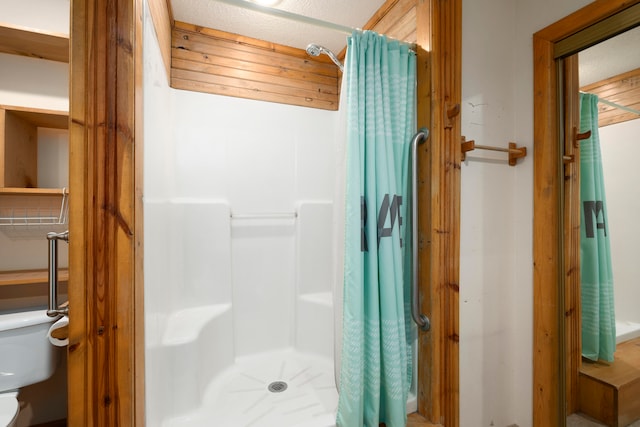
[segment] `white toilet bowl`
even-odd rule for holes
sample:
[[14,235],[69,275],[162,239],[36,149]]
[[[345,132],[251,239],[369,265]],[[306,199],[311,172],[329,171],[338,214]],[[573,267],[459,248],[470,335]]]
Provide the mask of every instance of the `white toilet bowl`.
[[51,344],[47,337],[48,329],[56,319],[48,317],[45,310],[37,310],[14,313],[0,314],[0,376],[0,426],[13,426],[19,413],[18,388],[46,380],[53,374],[58,363],[59,350]]
[[19,403],[17,399],[17,394],[19,393],[15,392],[8,392],[0,394],[0,426],[12,427],[15,426],[19,411]]

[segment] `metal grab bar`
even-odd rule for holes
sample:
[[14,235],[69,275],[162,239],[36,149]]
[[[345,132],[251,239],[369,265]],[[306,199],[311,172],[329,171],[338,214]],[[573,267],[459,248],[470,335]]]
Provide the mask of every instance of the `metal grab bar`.
[[417,160],[417,145],[425,141],[429,135],[428,129],[422,128],[416,133],[411,142],[412,170],[412,201],[411,199],[412,207],[412,301],[411,312],[413,320],[421,330],[426,331],[430,330],[430,321],[428,317],[420,312],[419,301],[418,272],[418,262],[417,258],[418,248],[418,239],[417,232],[418,228],[417,217]]
[[47,238],[49,245],[48,258],[49,302],[47,313],[48,317],[56,317],[60,315],[68,315],[68,306],[63,307],[59,307],[57,302],[58,280],[58,265],[57,248],[58,240],[63,240],[68,242],[69,236],[69,231],[67,231],[60,233],[51,232],[47,234]]

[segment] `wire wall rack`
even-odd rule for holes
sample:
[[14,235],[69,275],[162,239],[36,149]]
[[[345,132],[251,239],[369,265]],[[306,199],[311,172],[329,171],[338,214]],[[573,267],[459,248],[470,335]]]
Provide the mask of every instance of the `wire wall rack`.
[[46,234],[51,231],[58,232],[68,228],[69,200],[68,190],[64,188],[58,193],[53,193],[36,197],[32,195],[3,195],[0,205],[0,231],[11,238],[46,238]]

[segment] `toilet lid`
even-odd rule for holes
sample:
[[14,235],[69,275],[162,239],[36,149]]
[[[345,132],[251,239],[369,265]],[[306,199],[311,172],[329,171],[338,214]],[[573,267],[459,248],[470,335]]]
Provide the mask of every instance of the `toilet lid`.
[[19,407],[18,401],[15,394],[12,393],[8,395],[4,395],[0,394],[0,426],[6,426],[10,424],[14,419],[18,413]]

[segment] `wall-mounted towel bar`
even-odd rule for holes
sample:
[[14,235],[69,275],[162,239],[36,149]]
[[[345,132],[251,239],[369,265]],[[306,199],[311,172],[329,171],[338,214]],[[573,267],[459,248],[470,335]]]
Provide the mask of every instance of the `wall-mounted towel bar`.
[[68,304],[62,306],[58,306],[58,258],[57,253],[58,241],[62,240],[68,243],[69,241],[69,232],[68,230],[61,233],[51,232],[47,234],[48,246],[48,266],[49,274],[48,278],[49,286],[49,303],[47,313],[48,317],[56,317],[60,315],[68,316]]
[[504,152],[508,153],[508,162],[510,166],[515,166],[517,163],[517,159],[526,157],[527,153],[526,147],[518,147],[516,143],[510,141],[508,148],[490,146],[482,145],[477,145],[474,140],[467,141],[463,135],[461,144],[462,158],[463,162],[466,158],[466,152],[471,151],[475,149],[479,149],[493,151]]
[[297,212],[262,212],[258,213],[238,214],[232,212],[230,215],[231,219],[237,220],[260,219],[294,219],[298,216]]

